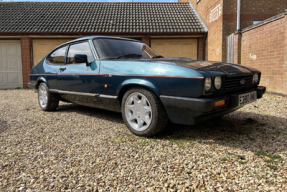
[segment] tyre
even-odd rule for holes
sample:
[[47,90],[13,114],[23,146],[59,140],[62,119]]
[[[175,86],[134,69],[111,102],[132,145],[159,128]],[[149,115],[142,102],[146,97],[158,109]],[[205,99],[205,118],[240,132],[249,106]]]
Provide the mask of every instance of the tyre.
[[143,136],[147,137],[152,136],[162,131],[166,126],[168,122],[168,118],[165,110],[160,100],[155,94],[150,91],[143,88],[131,88],[124,94],[121,107],[122,115],[124,121],[130,131],[134,134],[138,136]]
[[42,110],[45,111],[52,111],[57,109],[59,104],[59,99],[53,94],[49,92],[49,89],[45,83],[41,83],[38,88],[38,98],[39,104]]

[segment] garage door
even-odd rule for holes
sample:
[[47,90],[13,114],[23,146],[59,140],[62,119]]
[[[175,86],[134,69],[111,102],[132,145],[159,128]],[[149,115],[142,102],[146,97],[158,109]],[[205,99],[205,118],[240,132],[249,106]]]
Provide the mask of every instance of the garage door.
[[34,65],[36,65],[49,53],[56,47],[68,41],[73,40],[71,39],[35,39],[33,41],[33,61]]
[[20,41],[16,40],[1,40],[0,43],[0,89],[5,89],[12,88],[23,87],[22,72],[21,54],[21,50]]
[[197,39],[151,39],[151,48],[153,49],[159,54],[167,58],[180,57],[185,57],[197,60]]

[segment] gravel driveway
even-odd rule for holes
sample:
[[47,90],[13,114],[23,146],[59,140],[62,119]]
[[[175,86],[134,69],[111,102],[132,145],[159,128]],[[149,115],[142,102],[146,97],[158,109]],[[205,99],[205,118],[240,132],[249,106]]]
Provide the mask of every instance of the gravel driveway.
[[168,129],[161,135],[149,139],[137,137],[131,134],[123,123],[120,114],[112,112],[64,103],[60,103],[60,109],[55,112],[43,112],[37,104],[37,95],[31,90],[1,90],[0,99],[0,191],[86,191],[208,191],[272,191],[287,190],[287,100],[271,96],[266,96],[262,99],[222,118],[194,126],[169,125]]

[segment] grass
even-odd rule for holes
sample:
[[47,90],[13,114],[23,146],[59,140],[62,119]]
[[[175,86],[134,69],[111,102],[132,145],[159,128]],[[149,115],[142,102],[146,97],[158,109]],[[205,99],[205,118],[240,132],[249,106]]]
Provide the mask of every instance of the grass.
[[241,164],[247,164],[249,162],[247,161],[237,161]]
[[224,158],[220,159],[221,161],[226,162],[227,160],[227,158]]
[[281,156],[277,155],[268,154],[264,152],[256,152],[255,155],[258,156],[267,158],[263,160],[266,162],[271,163],[277,161],[275,160],[279,160],[282,161],[283,159]]
[[266,166],[273,170],[277,170],[277,166],[271,165],[269,164]]
[[144,141],[142,141],[137,144],[142,147],[147,145],[148,142]]
[[229,153],[228,151],[228,155],[236,155],[233,153]]

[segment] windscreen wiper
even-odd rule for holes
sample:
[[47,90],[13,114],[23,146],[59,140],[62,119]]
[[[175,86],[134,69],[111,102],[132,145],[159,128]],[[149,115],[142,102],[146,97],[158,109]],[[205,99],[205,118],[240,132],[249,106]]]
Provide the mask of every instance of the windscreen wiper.
[[163,56],[159,55],[152,57],[152,59],[157,58],[165,58]]
[[125,54],[127,55],[118,56],[117,59],[124,57],[142,57],[142,55],[140,54]]

